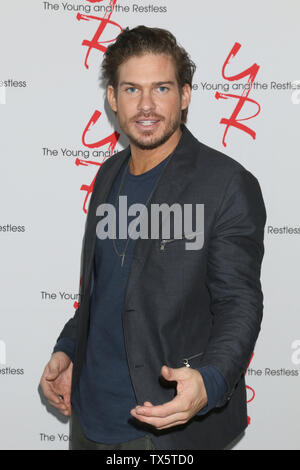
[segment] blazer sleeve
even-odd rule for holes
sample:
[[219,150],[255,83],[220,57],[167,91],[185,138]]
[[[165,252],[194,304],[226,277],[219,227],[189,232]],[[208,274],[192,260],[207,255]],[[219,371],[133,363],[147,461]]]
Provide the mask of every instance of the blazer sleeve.
[[79,309],[77,308],[73,317],[64,325],[63,329],[60,334],[53,349],[52,354],[59,351],[65,352],[71,359],[74,363],[76,345],[79,316]]
[[218,209],[216,215],[213,231],[208,242],[207,286],[211,297],[211,310],[213,321],[210,338],[203,359],[202,366],[208,365],[216,368],[223,376],[227,385],[227,392],[219,406],[224,405],[230,398],[234,392],[236,386],[247,369],[261,326],[263,311],[263,295],[260,282],[261,266],[264,253],[264,230],[266,219],[266,212],[262,194],[258,181],[249,171],[243,169],[234,173],[227,185]]
[[74,363],[75,353],[75,346],[76,346],[75,342],[72,338],[62,337],[57,342],[53,350],[53,353],[58,352],[63,352],[68,355],[72,362]]
[[207,395],[207,399],[208,401],[207,405],[198,412],[197,415],[200,416],[204,415],[216,407],[218,407],[224,396],[227,390],[227,385],[224,378],[216,368],[209,366],[203,366],[205,367],[196,368],[201,375],[203,380]]

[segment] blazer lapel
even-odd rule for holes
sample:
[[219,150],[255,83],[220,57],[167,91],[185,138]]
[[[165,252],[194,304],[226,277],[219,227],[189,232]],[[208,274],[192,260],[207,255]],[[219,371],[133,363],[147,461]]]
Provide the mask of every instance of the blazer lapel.
[[[181,124],[182,136],[173,154],[163,169],[157,186],[149,202],[148,209],[151,204],[160,204],[165,203],[171,205],[182,200],[182,182],[186,169],[190,167],[188,155],[194,155],[195,151],[194,146],[198,142],[185,126]],[[136,241],[134,251],[131,267],[126,290],[125,299],[126,308],[131,308],[127,305],[133,292],[135,284],[139,278],[146,260],[147,259],[155,241],[156,240],[138,238]],[[150,210],[148,210],[148,226],[150,226]]]

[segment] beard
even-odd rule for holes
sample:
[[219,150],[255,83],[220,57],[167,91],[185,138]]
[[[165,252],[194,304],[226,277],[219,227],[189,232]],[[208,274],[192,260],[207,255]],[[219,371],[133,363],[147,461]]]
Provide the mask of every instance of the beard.
[[[145,142],[143,138],[151,137],[152,133],[153,132],[145,130],[143,133],[143,137],[137,138],[131,133],[127,125],[122,126],[120,122],[121,128],[128,138],[130,142],[138,148],[142,150],[151,150],[155,149],[159,147],[169,140],[169,139],[175,132],[180,126],[181,122],[181,109],[179,114],[170,121],[168,125],[164,131],[162,135],[147,142]],[[160,121],[163,122],[162,118]]]

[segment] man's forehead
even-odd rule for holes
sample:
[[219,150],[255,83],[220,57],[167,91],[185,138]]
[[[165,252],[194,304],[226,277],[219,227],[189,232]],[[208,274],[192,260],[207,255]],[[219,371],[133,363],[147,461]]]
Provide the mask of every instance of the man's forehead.
[[118,75],[119,86],[123,86],[125,84],[145,86],[154,85],[167,84],[172,85],[177,85],[175,65],[171,56],[164,54],[147,54],[140,56],[133,56],[128,59],[119,66]]
[[[119,73],[128,73],[129,70],[133,69],[138,72],[142,73],[147,67],[147,73],[151,72],[152,69],[156,74],[159,70],[161,73],[166,72],[173,75],[175,72],[175,65],[173,60],[170,55],[162,54],[147,54],[140,56],[133,56],[124,61],[119,67]],[[162,71],[161,69],[162,65],[164,67]],[[172,76],[166,79],[172,79]]]

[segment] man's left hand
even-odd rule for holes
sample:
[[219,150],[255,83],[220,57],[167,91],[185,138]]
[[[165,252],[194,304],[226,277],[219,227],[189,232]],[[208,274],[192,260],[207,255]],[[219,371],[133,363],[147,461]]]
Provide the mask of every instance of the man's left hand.
[[159,430],[186,423],[198,412],[207,405],[207,395],[203,379],[200,373],[196,370],[188,367],[174,368],[163,366],[161,370],[162,375],[167,381],[177,381],[177,394],[174,399],[162,405],[153,406],[151,402],[144,402],[144,406],[138,406],[131,410],[131,415],[140,421],[150,424]]

